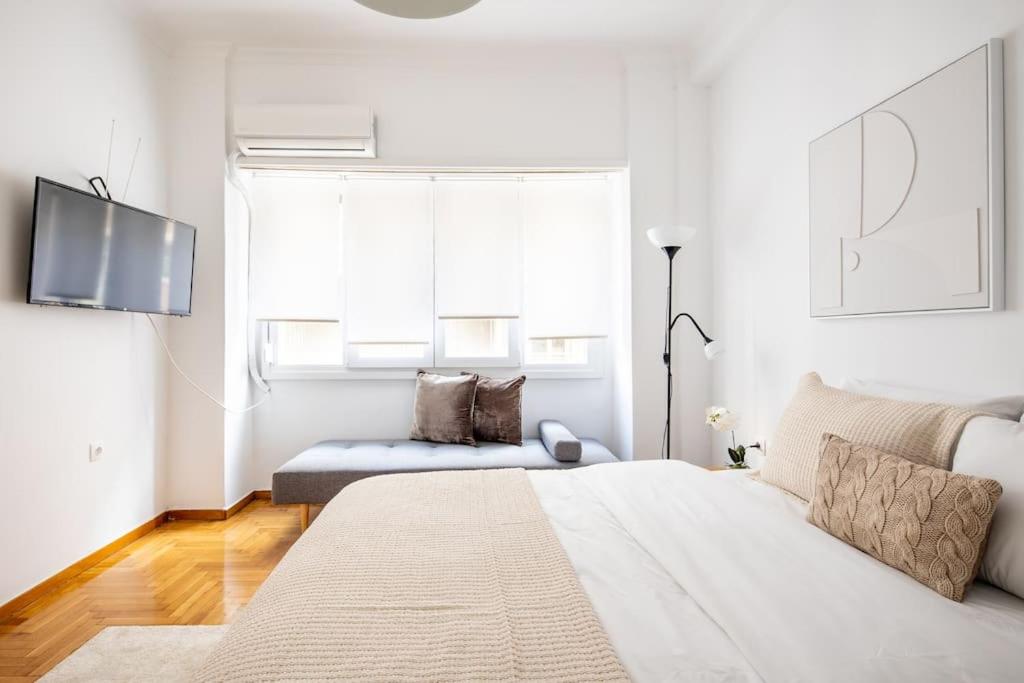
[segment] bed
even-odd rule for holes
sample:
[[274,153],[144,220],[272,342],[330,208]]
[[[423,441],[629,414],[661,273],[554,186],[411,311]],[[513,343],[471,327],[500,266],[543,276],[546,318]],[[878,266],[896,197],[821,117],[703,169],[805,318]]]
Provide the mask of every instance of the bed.
[[[200,680],[478,680],[482,679],[696,681],[1020,680],[1024,642],[1024,600],[977,581],[963,603],[951,601],[806,522],[807,504],[742,472],[712,472],[674,460],[603,464],[571,471],[504,471],[502,477],[520,477],[531,500],[511,498],[515,480],[490,478],[490,472],[403,474],[356,482],[330,503],[258,592],[199,675]],[[483,561],[484,573],[508,571],[494,612],[492,594],[480,605],[451,600],[451,589],[472,598],[478,577],[459,573],[476,563],[480,545],[500,545],[506,537],[546,538],[548,532],[558,540],[513,558],[504,545]],[[472,508],[502,531],[483,543],[463,532],[452,486],[492,491]],[[517,592],[549,601],[560,621],[544,621],[535,601],[503,612]],[[564,559],[588,604],[557,602],[573,590],[558,573]],[[496,557],[510,563],[527,562],[524,571],[494,563]],[[422,532],[426,535],[406,547],[400,538]],[[440,508],[422,508],[424,499],[433,499]],[[397,547],[391,558],[371,557]]]

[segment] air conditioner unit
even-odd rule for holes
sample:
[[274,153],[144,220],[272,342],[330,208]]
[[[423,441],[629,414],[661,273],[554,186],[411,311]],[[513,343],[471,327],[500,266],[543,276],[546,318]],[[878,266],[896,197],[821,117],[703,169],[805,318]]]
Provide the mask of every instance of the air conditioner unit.
[[374,117],[370,107],[354,105],[237,105],[234,110],[234,124],[236,140],[243,155],[255,157],[289,157],[376,158],[376,146]]

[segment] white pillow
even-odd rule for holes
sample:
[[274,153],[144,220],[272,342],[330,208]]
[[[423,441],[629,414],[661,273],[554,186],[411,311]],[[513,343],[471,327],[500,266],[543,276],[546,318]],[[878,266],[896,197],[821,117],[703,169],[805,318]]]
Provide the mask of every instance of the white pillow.
[[1024,412],[1024,396],[1012,396],[989,398],[921,388],[908,387],[854,378],[843,378],[840,388],[853,393],[905,401],[925,403],[938,403],[972,408],[1008,420],[1021,420]]
[[1003,486],[1003,493],[996,507],[987,548],[984,555],[979,576],[990,583],[1024,599],[1024,423],[981,416],[970,420],[964,428],[954,458],[952,470],[960,473],[989,478],[997,481]]

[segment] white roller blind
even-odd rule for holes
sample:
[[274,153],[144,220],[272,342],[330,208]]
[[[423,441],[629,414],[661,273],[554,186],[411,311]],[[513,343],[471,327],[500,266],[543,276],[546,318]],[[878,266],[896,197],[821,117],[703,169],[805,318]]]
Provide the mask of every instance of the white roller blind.
[[344,247],[347,337],[349,343],[429,343],[433,336],[433,276],[432,193],[430,180],[394,179],[347,179],[344,186],[342,220]]
[[602,337],[607,335],[610,302],[611,228],[608,182],[605,178],[583,179],[526,180],[522,183],[524,243],[524,319],[527,338]]
[[340,286],[341,246],[340,198],[341,182],[338,177],[296,177],[257,175],[253,180],[252,284],[253,290],[253,316],[263,319],[338,319],[341,311]]
[[441,179],[435,182],[435,218],[436,310],[439,318],[502,318],[519,317],[521,298],[521,274],[519,182],[513,179],[497,180],[459,180]]

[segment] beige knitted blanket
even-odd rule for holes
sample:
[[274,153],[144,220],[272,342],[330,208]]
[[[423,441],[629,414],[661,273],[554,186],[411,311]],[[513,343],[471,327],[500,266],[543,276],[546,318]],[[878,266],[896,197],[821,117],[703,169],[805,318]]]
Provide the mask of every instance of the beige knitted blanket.
[[628,679],[522,469],[390,475],[368,479],[349,486],[325,508],[255,595],[196,677],[201,681],[359,680],[364,681],[485,681],[512,680],[611,681]]

